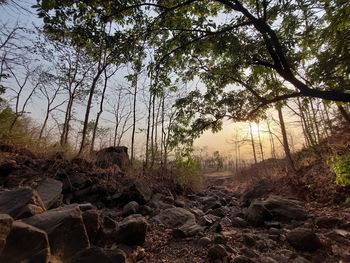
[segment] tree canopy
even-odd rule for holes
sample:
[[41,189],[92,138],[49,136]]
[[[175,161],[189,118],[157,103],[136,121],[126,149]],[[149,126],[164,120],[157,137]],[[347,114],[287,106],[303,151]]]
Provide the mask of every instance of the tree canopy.
[[[192,91],[185,97],[179,100],[177,105],[180,109],[178,117],[184,126],[192,125],[192,129],[200,131],[209,128],[218,129],[223,118],[242,120],[259,117],[269,105],[295,97],[312,97],[339,102],[350,102],[350,2],[342,0],[256,0],[186,0],[178,1],[172,0],[78,1],[39,0],[36,6],[39,15],[44,20],[46,32],[58,39],[84,46],[92,51],[99,45],[102,36],[109,39],[110,47],[122,53],[130,53],[144,47],[153,49],[154,59],[150,66],[154,79],[154,84],[163,88],[175,79],[169,77],[170,73],[176,73],[176,78],[183,81],[191,81],[199,79],[205,88]],[[113,28],[108,35],[103,27],[107,23],[111,23]]]

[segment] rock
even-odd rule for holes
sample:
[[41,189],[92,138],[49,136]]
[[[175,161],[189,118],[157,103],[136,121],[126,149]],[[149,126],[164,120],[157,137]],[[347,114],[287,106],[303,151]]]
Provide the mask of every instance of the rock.
[[344,244],[350,246],[350,232],[349,232],[345,230],[339,229],[335,229],[325,234],[325,236],[332,240],[332,241],[336,241],[336,242]]
[[117,196],[116,195],[113,197],[115,201],[123,203],[127,203],[131,201],[135,201],[142,205],[147,203],[151,199],[152,195],[152,191],[148,185],[146,183],[137,181],[138,182],[133,182],[126,187],[122,193]]
[[241,202],[243,207],[248,207],[254,199],[257,199],[262,197],[269,193],[271,189],[271,185],[269,181],[267,180],[262,180],[245,192],[243,194],[241,197]]
[[321,216],[321,217],[316,218],[315,223],[319,228],[335,228],[341,224],[343,222],[338,218],[325,216]]
[[204,247],[206,247],[213,242],[211,240],[209,237],[203,237],[198,240],[198,245]]
[[292,199],[288,199],[277,196],[272,196],[267,199],[263,201],[263,204],[268,211],[271,215],[273,219],[286,221],[289,222],[292,220],[305,220],[308,216],[308,214],[304,207],[301,206],[300,202],[297,201]]
[[245,256],[239,256],[235,258],[232,261],[232,263],[254,263],[256,262],[251,259]]
[[199,221],[198,219],[200,225],[203,226],[210,226],[214,224],[215,222],[219,222],[220,221],[220,217],[210,214],[203,216],[199,218]]
[[226,244],[227,242],[227,238],[224,236],[220,234],[215,234],[214,237],[214,243],[219,244]]
[[299,250],[306,251],[314,251],[321,247],[321,243],[319,238],[318,237],[312,230],[304,228],[296,228],[288,233],[287,236],[287,241],[295,248]]
[[312,263],[310,261],[300,256],[296,257],[298,258],[293,259],[292,263]]
[[197,224],[187,223],[175,229],[174,228],[172,234],[174,238],[184,238],[193,236],[199,233],[203,228]]
[[119,226],[118,230],[117,231],[117,237],[118,241],[127,245],[133,246],[136,245],[143,245],[145,241],[148,225],[148,224],[145,218],[141,215],[135,214],[136,215],[131,215],[125,218]]
[[143,216],[148,215],[150,215],[152,212],[153,211],[151,207],[147,205],[143,205],[139,207],[139,213],[143,215]]
[[242,239],[244,244],[249,247],[252,247],[256,245],[256,240],[257,238],[253,236],[248,234],[244,234],[243,236],[242,234]]
[[240,217],[235,217],[231,219],[231,223],[233,227],[247,227],[248,225],[247,221],[244,219]]
[[215,244],[210,247],[208,251],[208,256],[211,261],[220,260],[225,260],[229,256],[227,251],[226,250],[224,246],[217,244]]
[[22,220],[26,223],[41,229],[45,231],[48,234],[51,251],[51,253],[57,260],[66,261],[76,254],[78,252],[90,246],[88,237],[83,220],[81,211],[78,206],[67,206],[48,211],[39,215],[38,215]]
[[90,247],[78,253],[73,259],[68,262],[71,263],[126,263],[127,259],[126,255],[122,250],[118,249],[112,250],[108,250],[97,247]]
[[39,185],[36,189],[37,192],[44,204],[46,209],[49,209],[53,207],[61,197],[62,187],[63,186],[62,182],[49,178],[47,178],[39,184]]
[[14,263],[25,262],[45,263],[49,261],[50,251],[47,233],[37,228],[19,221],[13,222],[11,231],[7,238],[5,247],[0,257],[0,262]]
[[119,146],[115,147],[110,147],[102,149],[96,153],[96,162],[95,160],[96,165],[103,168],[107,168],[116,165],[118,165],[121,170],[126,171],[126,170],[129,166],[130,161],[129,160],[128,152],[128,148],[123,146]]
[[5,214],[0,214],[0,255],[6,243],[6,239],[10,232],[12,226],[13,220],[9,215]]
[[181,200],[178,200],[178,199],[174,201],[174,205],[177,207],[185,207],[185,202]]
[[71,192],[88,187],[92,185],[92,181],[83,173],[75,173],[77,174],[73,174],[63,175],[62,181],[63,185],[62,189],[64,193]]
[[136,214],[138,212],[139,208],[139,204],[135,201],[132,201],[130,202],[124,206],[122,212],[122,216],[124,217],[128,216],[132,214]]
[[99,211],[94,209],[95,210],[88,210],[82,213],[82,216],[83,220],[89,239],[90,242],[93,243],[95,242],[98,232],[102,224],[101,222],[100,215]]
[[246,212],[246,219],[249,224],[255,227],[258,227],[263,226],[265,220],[269,220],[273,217],[271,215],[265,207],[263,202],[262,201],[254,200],[256,201],[252,202]]
[[187,210],[183,208],[175,207],[177,208],[170,208],[163,210],[156,216],[153,219],[160,223],[172,228],[176,228],[182,226],[186,224],[192,225],[196,224],[195,216],[190,212]]
[[16,161],[14,160],[7,160],[7,161],[0,164],[0,177],[6,177],[17,169],[18,169],[18,166]]
[[36,191],[28,188],[17,188],[19,189],[8,191],[4,191],[0,193],[0,213],[8,214],[15,219],[19,219],[32,216],[36,214],[40,214],[46,210],[44,205],[42,201]]

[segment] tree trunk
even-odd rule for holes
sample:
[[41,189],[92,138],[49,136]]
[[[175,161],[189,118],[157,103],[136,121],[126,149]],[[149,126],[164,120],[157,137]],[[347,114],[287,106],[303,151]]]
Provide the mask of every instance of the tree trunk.
[[250,122],[249,124],[250,130],[251,141],[253,153],[254,161],[256,165],[257,163],[257,159],[255,146],[253,134],[252,130],[252,126]]
[[278,115],[280,124],[283,141],[283,146],[286,157],[291,168],[295,171],[296,171],[295,165],[291,155],[290,149],[288,141],[286,129],[285,124],[283,117],[282,108],[281,106],[277,106]]

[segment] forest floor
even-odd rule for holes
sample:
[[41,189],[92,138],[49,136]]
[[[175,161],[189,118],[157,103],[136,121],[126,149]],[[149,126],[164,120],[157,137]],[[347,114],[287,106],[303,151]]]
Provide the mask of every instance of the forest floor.
[[[227,171],[205,174],[202,185],[196,191],[185,189],[168,181],[161,182],[161,177],[146,180],[129,176],[116,167],[99,168],[91,161],[78,158],[68,159],[59,153],[38,156],[29,151],[0,147],[0,228],[3,220],[2,214],[9,214],[14,218],[12,230],[22,226],[18,222],[27,223],[47,232],[50,249],[47,255],[40,254],[40,262],[117,262],[183,263],[210,262],[259,263],[290,262],[294,263],[321,262],[350,262],[350,205],[344,201],[349,195],[349,188],[340,188],[334,184],[334,175],[326,171],[325,162],[320,162],[321,154],[310,154],[306,165],[299,167],[299,173],[293,174],[284,169],[283,161],[270,160],[249,169],[236,176]],[[36,247],[30,247],[30,242],[18,245],[18,241],[26,235],[20,235],[11,244],[12,232],[6,238],[0,230],[0,239],[6,239],[6,244],[0,242],[0,262],[37,262]],[[51,234],[62,231],[62,220],[69,222],[73,218],[85,226],[81,233],[76,227],[63,229],[70,233],[69,237]],[[73,251],[66,252],[70,239],[74,239],[76,244],[86,244]],[[8,206],[5,199],[12,194],[16,201],[16,210]],[[29,199],[19,192],[24,188],[33,191]],[[45,205],[40,211],[41,202],[37,202],[37,193]],[[48,195],[53,201],[47,206]],[[94,225],[88,220],[95,217]]]

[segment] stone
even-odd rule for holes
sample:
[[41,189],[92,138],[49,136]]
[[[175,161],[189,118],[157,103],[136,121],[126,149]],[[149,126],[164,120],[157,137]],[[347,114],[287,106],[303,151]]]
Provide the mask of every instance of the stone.
[[57,260],[66,261],[80,251],[86,248],[90,245],[86,229],[83,220],[81,211],[78,206],[68,206],[50,210],[46,212],[23,220],[26,223],[46,231],[48,235],[51,251],[51,253]]
[[291,262],[294,263],[311,263],[311,262],[303,257],[299,256],[298,257],[292,260]]
[[197,241],[199,242],[197,242],[199,246],[204,247],[206,247],[213,242],[211,240],[209,237],[202,237]]
[[63,185],[61,181],[55,180],[51,178],[47,178],[39,184],[39,185],[36,189],[37,192],[44,204],[46,209],[49,209],[53,207],[61,197],[62,187]]
[[200,225],[203,226],[210,226],[214,224],[215,222],[219,222],[220,221],[220,217],[210,214],[203,216],[199,218],[199,221],[198,219]]
[[160,223],[172,228],[176,228],[186,224],[196,224],[196,220],[194,215],[190,212],[184,208],[174,207],[175,208],[170,208],[163,210],[157,215],[152,219],[156,220],[159,224]]
[[23,262],[46,263],[49,261],[50,251],[49,243],[47,234],[44,231],[32,226],[19,221],[14,221],[12,227],[12,228],[6,240],[6,244],[0,257],[0,262],[14,263]]
[[239,227],[241,228],[246,227],[248,226],[248,222],[244,219],[240,217],[235,217],[231,219],[231,223],[233,227]]
[[241,197],[241,202],[243,207],[249,207],[249,206],[253,201],[254,200],[262,197],[269,193],[271,189],[271,185],[269,181],[267,180],[261,180],[260,182],[256,183],[253,187],[246,191],[245,191]]
[[92,185],[92,181],[83,173],[75,173],[77,174],[72,174],[64,175],[64,177],[62,179],[63,187],[62,185],[62,190],[64,193],[71,192],[88,187]]
[[128,154],[128,148],[124,146],[118,146],[114,147],[110,147],[99,150],[96,154],[95,164],[100,167],[102,168],[106,168],[117,165],[122,171],[126,171],[129,166],[130,162]]
[[131,215],[125,218],[121,223],[117,231],[117,238],[119,242],[130,246],[138,245],[142,245],[144,244],[147,232],[148,224],[146,220],[142,215],[136,214],[135,215]]
[[246,219],[249,224],[255,227],[259,227],[264,225],[264,221],[267,220],[271,219],[272,217],[268,210],[265,207],[263,202],[261,201],[255,200],[255,201],[251,203],[249,207],[246,211]]
[[43,212],[46,210],[44,205],[41,199],[36,191],[29,188],[17,188],[19,189],[8,191],[2,191],[0,194],[0,213],[8,214],[15,219],[19,219],[32,216]]
[[320,228],[335,228],[341,224],[343,222],[338,218],[326,216],[322,216],[315,219],[315,225]]
[[78,253],[73,259],[68,262],[71,263],[127,263],[127,257],[125,253],[121,250],[120,249],[110,250],[104,249],[97,247],[90,247]]
[[319,238],[318,237],[312,230],[304,228],[297,228],[290,231],[287,235],[287,240],[290,244],[292,246],[296,249],[303,251],[314,251],[321,247],[321,243]]
[[88,210],[82,213],[82,216],[83,220],[87,233],[90,242],[93,243],[95,242],[98,232],[102,224],[101,221],[100,214],[98,210],[92,209],[94,210]]
[[224,246],[217,244],[215,244],[210,247],[208,251],[208,255],[209,259],[213,261],[218,260],[226,260],[229,255]]
[[135,201],[140,204],[143,205],[147,203],[151,199],[152,195],[152,191],[148,185],[147,183],[143,182],[136,181],[131,183],[124,189],[122,193],[114,196],[113,199],[118,202],[126,204],[127,203],[131,201]]
[[256,237],[249,234],[244,234],[243,236],[242,234],[242,239],[244,244],[249,247],[252,247],[256,245],[256,239],[257,239]]
[[10,232],[12,225],[13,221],[12,217],[6,214],[0,214],[0,255],[6,243],[6,239]]
[[175,229],[174,228],[172,234],[174,238],[184,238],[193,236],[199,233],[203,228],[197,224],[187,223]]
[[122,212],[122,216],[124,217],[128,216],[132,214],[136,214],[138,212],[139,208],[139,204],[135,201],[132,201],[130,202],[123,207]]
[[256,262],[251,259],[245,256],[239,256],[235,258],[232,261],[232,263],[254,263]]
[[268,211],[274,219],[279,220],[281,220],[289,222],[293,220],[303,220],[307,219],[308,215],[307,211],[302,206],[300,202],[296,200],[284,198],[277,196],[272,196],[267,199],[263,201],[263,204]]
[[185,207],[185,202],[183,200],[179,200],[177,199],[174,201],[174,205],[177,207]]

